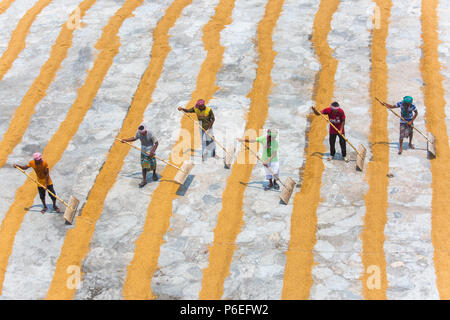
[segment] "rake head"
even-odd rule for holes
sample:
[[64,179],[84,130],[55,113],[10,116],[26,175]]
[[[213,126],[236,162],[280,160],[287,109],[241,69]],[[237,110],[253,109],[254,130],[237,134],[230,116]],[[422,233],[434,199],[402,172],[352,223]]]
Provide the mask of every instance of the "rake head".
[[79,204],[79,200],[73,196],[71,195],[69,199],[68,206],[67,205],[64,213],[64,217],[67,223],[72,224],[74,218],[76,214]]

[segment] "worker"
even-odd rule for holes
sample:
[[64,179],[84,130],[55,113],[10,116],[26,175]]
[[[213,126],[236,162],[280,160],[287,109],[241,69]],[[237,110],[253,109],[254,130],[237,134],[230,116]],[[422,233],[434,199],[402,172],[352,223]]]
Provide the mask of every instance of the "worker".
[[178,110],[188,113],[194,113],[196,114],[201,126],[200,130],[200,134],[202,143],[202,160],[205,161],[209,153],[210,157],[215,157],[215,143],[211,136],[214,137],[213,129],[213,125],[215,121],[214,113],[211,108],[206,106],[204,99],[199,99],[194,107],[187,109],[178,106]]
[[150,130],[142,123],[138,128],[138,129],[134,137],[127,138],[121,140],[122,143],[135,141],[139,139],[141,143],[141,154],[140,161],[142,169],[142,181],[139,185],[140,188],[144,187],[147,183],[147,171],[153,171],[153,180],[156,181],[159,179],[156,173],[156,159],[154,156],[156,151],[158,147],[158,141]]
[[[329,121],[339,130],[337,131],[331,124],[329,127],[329,134],[330,156],[326,159],[329,161],[334,159],[336,151],[335,144],[337,136],[339,136],[339,142],[342,156],[345,162],[350,162],[346,155],[346,140],[344,139],[345,133],[344,129],[346,116],[343,110],[340,106],[338,102],[334,102],[330,104],[330,107],[326,108],[321,111],[322,114],[328,115]],[[312,107],[313,112],[317,115],[321,114]]]
[[[45,199],[46,193],[46,189],[56,195],[53,184],[51,177],[50,179],[48,164],[43,159],[41,153],[33,153],[33,159],[26,166],[15,164],[14,163],[14,167],[17,167],[23,170],[27,170],[29,168],[33,168],[35,172],[37,177],[37,182],[41,185],[38,185],[38,189],[39,195],[43,205],[41,212],[43,214],[48,210]],[[53,203],[53,207],[56,212],[61,212],[56,203],[56,197],[50,193],[48,193]]]
[[246,139],[238,138],[236,139],[240,142],[247,142],[252,143],[257,142],[261,144],[263,150],[261,159],[263,163],[267,180],[269,180],[269,184],[264,187],[265,191],[269,190],[273,187],[275,190],[279,190],[279,186],[276,181],[279,175],[279,169],[278,146],[278,136],[276,133],[272,133],[270,129],[268,129],[266,134],[256,138],[257,139],[244,138]]
[[417,107],[413,103],[413,98],[410,96],[405,96],[402,101],[396,103],[396,105],[392,105],[385,103],[381,103],[390,109],[400,108],[401,112],[402,119],[400,119],[399,149],[398,154],[401,155],[403,150],[403,138],[409,138],[409,149],[415,149],[412,143],[413,135],[413,131],[414,121],[418,115]]

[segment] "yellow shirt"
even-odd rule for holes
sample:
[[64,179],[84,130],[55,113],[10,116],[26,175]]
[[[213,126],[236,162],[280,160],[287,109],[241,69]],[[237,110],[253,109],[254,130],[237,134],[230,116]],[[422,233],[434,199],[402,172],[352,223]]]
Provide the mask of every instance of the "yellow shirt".
[[214,114],[210,107],[207,107],[203,110],[198,109],[200,108],[194,107],[193,108],[187,109],[186,112],[191,113],[195,113],[197,116],[198,120],[201,124],[202,128],[205,130],[209,129],[210,123],[215,119]]
[[46,187],[53,184],[52,180],[51,179],[49,175],[48,179],[48,185],[47,182],[45,171],[45,169],[48,169],[48,165],[45,161],[41,161],[41,163],[40,164],[36,164],[35,160],[31,160],[28,165],[28,167],[30,167],[34,169],[37,177],[37,181],[41,184]]

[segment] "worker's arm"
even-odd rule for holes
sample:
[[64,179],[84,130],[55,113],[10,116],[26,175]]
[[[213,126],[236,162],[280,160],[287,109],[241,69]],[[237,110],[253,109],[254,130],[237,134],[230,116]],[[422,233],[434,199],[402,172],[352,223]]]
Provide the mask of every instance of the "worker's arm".
[[414,121],[417,117],[418,115],[418,111],[416,110],[414,110],[414,115],[412,119],[410,119],[412,120],[407,123],[411,126],[412,126]]
[[208,134],[209,132],[209,131],[212,127],[215,121],[215,117],[212,110],[210,112],[210,124],[207,130],[206,131]]
[[24,166],[16,164],[13,164],[14,167],[17,167],[23,170],[26,170],[30,167],[28,165]]
[[156,148],[157,150],[159,144],[157,140],[156,143],[155,141],[152,149],[152,150],[148,153],[150,157],[153,157],[156,151]]
[[383,102],[383,105],[390,109],[398,108],[398,106],[396,105],[391,105],[387,103]]
[[47,166],[46,168],[45,166],[44,171],[46,182],[46,186],[50,185],[49,184],[49,180],[50,176],[49,175],[49,170]]
[[132,142],[137,140],[139,138],[135,137],[129,137],[131,138],[121,139],[122,144],[123,143],[128,142]]
[[194,108],[187,109],[180,107],[178,107],[178,111],[182,111],[186,113],[193,113],[195,112]]
[[209,131],[210,127],[211,129],[215,121],[215,117],[213,112],[214,111],[210,110],[210,115],[209,113],[210,119],[210,124],[208,129]]
[[317,115],[319,116],[320,114],[316,109],[315,107],[312,107],[313,112]]
[[344,131],[345,119],[343,119],[343,120],[339,131],[342,135]]
[[264,166],[268,166],[268,165],[275,156],[276,158],[277,152],[278,151],[276,151],[272,153],[271,157],[268,158],[263,164]]

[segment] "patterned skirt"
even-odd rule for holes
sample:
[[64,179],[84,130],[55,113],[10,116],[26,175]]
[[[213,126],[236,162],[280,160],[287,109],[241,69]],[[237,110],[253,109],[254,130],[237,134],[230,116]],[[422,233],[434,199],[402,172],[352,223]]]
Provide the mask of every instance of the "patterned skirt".
[[156,170],[156,158],[150,158],[147,154],[141,153],[141,163],[142,169]]
[[411,136],[412,130],[413,130],[411,126],[410,126],[406,123],[400,123],[400,139],[409,138],[410,134]]

